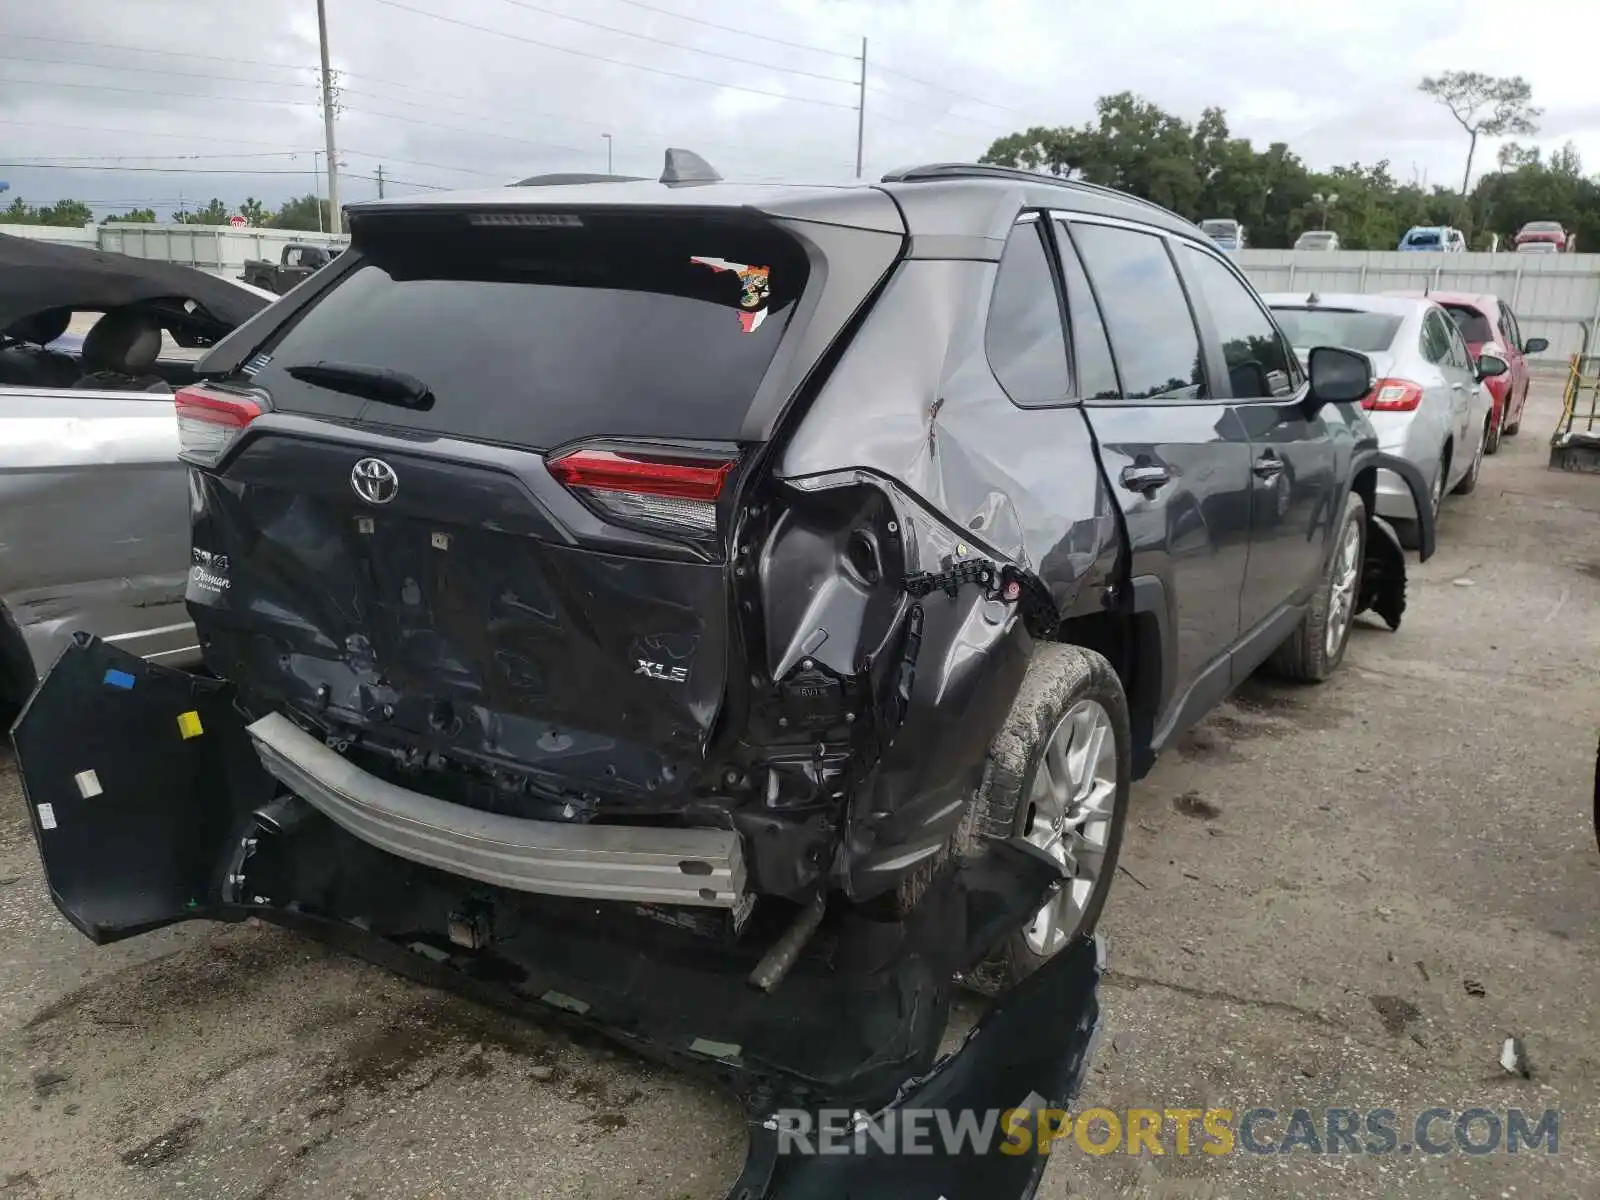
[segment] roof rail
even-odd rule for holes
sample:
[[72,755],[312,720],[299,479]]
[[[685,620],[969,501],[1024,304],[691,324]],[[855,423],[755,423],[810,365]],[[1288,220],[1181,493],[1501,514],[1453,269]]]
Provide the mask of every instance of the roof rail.
[[1071,179],[1028,169],[990,164],[960,163],[934,163],[899,169],[882,176],[881,183],[919,182],[957,178],[995,178],[1055,186],[1106,195],[1154,209],[1170,216],[1176,215],[1159,204],[1139,196],[1113,188],[1081,180]]

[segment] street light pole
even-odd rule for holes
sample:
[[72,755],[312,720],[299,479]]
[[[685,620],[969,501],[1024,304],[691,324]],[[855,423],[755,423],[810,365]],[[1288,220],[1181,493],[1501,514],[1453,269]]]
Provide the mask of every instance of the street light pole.
[[611,133],[607,132],[601,135],[606,143],[606,150],[607,172],[608,175],[613,173],[613,138]]

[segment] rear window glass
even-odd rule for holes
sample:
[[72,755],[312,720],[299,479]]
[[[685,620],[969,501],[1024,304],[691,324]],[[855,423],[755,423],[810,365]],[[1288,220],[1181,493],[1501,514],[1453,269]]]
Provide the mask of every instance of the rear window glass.
[[1494,340],[1493,327],[1485,315],[1475,309],[1464,306],[1444,305],[1446,309],[1465,339],[1469,344],[1483,344]]
[[1393,314],[1345,310],[1290,308],[1274,308],[1273,312],[1280,327],[1293,346],[1307,350],[1320,346],[1335,346],[1362,352],[1380,352],[1390,349],[1403,318]]
[[[806,282],[806,260],[798,245],[771,231],[724,224],[640,220],[573,228],[470,226],[459,216],[374,226],[353,253],[361,264],[265,348],[270,358],[254,377],[278,409],[542,449],[589,436],[637,436],[735,440]],[[425,384],[435,399],[426,411],[369,401],[294,377],[293,369],[319,363],[403,373]]]
[[1436,232],[1414,232],[1407,235],[1406,240],[1407,245],[1439,245],[1441,236]]

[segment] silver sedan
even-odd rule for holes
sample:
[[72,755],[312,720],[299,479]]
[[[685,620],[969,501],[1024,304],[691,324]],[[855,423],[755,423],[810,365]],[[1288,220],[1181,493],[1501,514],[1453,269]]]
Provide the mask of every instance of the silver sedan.
[[[1363,403],[1383,450],[1413,462],[1430,482],[1435,514],[1447,493],[1465,494],[1476,488],[1493,404],[1482,380],[1507,370],[1504,360],[1486,354],[1476,365],[1455,323],[1440,306],[1426,299],[1353,294],[1266,294],[1265,298],[1286,335],[1303,358],[1315,346],[1336,345],[1366,353],[1374,368],[1373,388]],[[1400,522],[1402,537],[1412,536],[1416,510],[1409,491],[1397,475],[1382,471],[1377,484],[1377,513]]]

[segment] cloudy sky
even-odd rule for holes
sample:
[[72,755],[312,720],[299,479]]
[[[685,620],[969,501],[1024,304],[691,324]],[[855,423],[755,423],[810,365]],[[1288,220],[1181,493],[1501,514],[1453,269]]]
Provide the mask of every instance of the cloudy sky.
[[[328,0],[332,62],[340,85],[337,130],[344,202],[375,196],[380,164],[391,192],[505,182],[541,171],[604,170],[609,139],[617,172],[658,174],[664,145],[697,148],[729,178],[846,177],[854,173],[860,38],[868,38],[865,174],[915,161],[976,158],[995,137],[1035,124],[1082,124],[1099,95],[1130,89],[1191,120],[1207,105],[1223,106],[1237,135],[1287,142],[1313,166],[1388,158],[1397,178],[1458,180],[1466,139],[1447,114],[1414,90],[1421,75],[1461,68],[1527,76],[1545,113],[1539,142],[1550,149],[1572,139],[1591,170],[1600,170],[1600,99],[1591,82],[1600,8],[1590,0],[1341,0],[1337,3],[1148,0],[762,0]],[[32,204],[71,196],[93,203],[96,213],[153,206],[164,216],[183,199],[259,197],[270,206],[313,189],[313,151],[322,147],[315,0],[0,0],[0,179]]]

